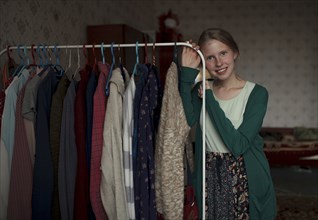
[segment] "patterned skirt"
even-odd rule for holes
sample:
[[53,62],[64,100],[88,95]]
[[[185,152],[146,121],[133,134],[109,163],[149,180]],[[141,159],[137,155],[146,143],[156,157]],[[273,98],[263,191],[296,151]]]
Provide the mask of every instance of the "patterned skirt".
[[210,152],[206,154],[206,190],[205,197],[206,202],[205,207],[206,215],[206,219],[225,220],[249,219],[248,185],[246,172],[243,157],[236,159],[229,153],[220,153]]

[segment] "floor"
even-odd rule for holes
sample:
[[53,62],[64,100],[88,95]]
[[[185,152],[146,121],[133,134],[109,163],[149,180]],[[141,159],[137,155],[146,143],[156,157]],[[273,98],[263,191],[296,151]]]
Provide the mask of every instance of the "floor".
[[309,196],[318,196],[318,167],[306,167],[292,166],[290,167],[271,167],[271,172],[275,188],[277,193],[284,194],[292,195]]
[[318,167],[311,168],[307,167],[291,166],[289,167],[271,167],[271,171],[276,192],[277,204],[277,215],[276,220],[309,220],[318,219],[318,210],[317,206],[318,200]]

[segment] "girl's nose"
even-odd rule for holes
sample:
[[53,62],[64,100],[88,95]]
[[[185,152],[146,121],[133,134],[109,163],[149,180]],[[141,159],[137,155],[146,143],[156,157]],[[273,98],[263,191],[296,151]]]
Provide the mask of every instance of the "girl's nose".
[[222,66],[223,63],[221,58],[217,57],[219,58],[216,58],[216,66]]

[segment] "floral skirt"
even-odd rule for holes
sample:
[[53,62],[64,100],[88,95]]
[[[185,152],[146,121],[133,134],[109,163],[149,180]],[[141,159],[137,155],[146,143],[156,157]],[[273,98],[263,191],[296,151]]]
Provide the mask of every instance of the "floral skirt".
[[220,153],[210,152],[206,154],[206,191],[205,195],[206,202],[205,207],[206,215],[206,219],[225,220],[243,219],[245,220],[249,219],[248,185],[246,172],[243,157],[236,159],[229,153]]

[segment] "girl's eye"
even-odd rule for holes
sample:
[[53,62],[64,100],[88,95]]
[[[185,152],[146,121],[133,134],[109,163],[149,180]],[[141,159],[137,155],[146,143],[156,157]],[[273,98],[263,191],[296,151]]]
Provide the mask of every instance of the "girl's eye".
[[221,56],[227,55],[225,54],[228,52],[224,51],[222,53],[221,51]]
[[214,59],[214,57],[212,56],[210,56],[206,58],[208,61],[213,61]]

